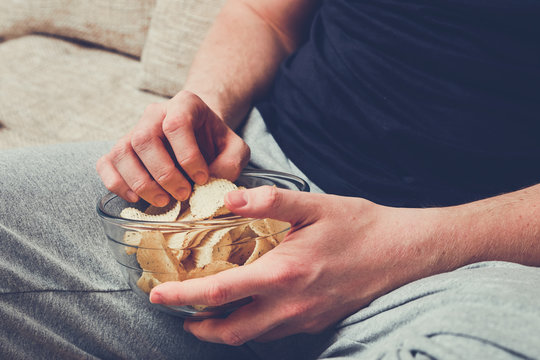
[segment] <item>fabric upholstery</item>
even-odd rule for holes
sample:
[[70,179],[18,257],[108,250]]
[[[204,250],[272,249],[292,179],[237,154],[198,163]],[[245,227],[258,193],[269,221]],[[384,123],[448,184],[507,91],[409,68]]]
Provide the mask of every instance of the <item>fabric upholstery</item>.
[[188,71],[197,50],[222,6],[225,0],[158,0],[154,12],[141,60],[143,68],[139,86],[142,89],[166,96],[172,97],[180,90],[187,76]]
[[83,40],[138,57],[141,55],[153,10],[156,0],[29,0],[1,0],[0,5],[0,38],[11,38],[37,32],[50,34]]
[[146,106],[152,102],[163,101],[162,97],[141,91],[137,87],[136,75],[140,70],[140,62],[131,58],[100,49],[84,47],[73,43],[46,36],[30,35],[0,43],[0,123],[4,123],[4,128],[0,130],[0,148],[63,142],[95,140],[113,140],[124,134],[138,121]]

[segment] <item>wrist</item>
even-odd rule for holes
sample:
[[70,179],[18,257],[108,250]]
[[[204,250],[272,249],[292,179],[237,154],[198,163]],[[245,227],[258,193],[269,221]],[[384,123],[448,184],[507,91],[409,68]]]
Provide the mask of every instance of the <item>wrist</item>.
[[223,87],[216,86],[210,89],[194,84],[188,81],[182,91],[188,91],[198,96],[213,112],[233,130],[239,126],[249,110],[250,106],[250,102],[234,96],[232,91],[226,91]]
[[471,255],[466,242],[455,233],[455,225],[448,221],[447,208],[414,208],[408,209],[394,208],[396,222],[401,222],[401,226],[394,227],[400,233],[394,234],[395,238],[404,242],[400,245],[404,260],[408,262],[403,270],[403,275],[408,282],[440,273],[451,271],[465,265],[471,261]]

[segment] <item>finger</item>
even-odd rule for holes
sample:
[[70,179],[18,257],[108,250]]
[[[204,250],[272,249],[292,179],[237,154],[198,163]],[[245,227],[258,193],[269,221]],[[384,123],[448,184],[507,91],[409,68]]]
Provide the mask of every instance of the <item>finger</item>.
[[177,167],[170,154],[167,150],[160,137],[153,136],[150,132],[136,134],[132,139],[133,147],[140,159],[155,181],[165,190],[179,200],[185,200],[189,197],[191,190],[191,185],[188,180],[184,177]]
[[166,282],[155,287],[150,294],[150,302],[155,303],[176,306],[198,304],[213,306],[219,306],[234,301],[250,297],[250,296],[263,293],[269,278],[269,271],[265,270],[263,258],[260,258],[254,263],[240,267],[233,268],[213,275],[200,278],[187,280],[180,282]]
[[108,155],[104,155],[106,156],[101,157],[96,164],[96,169],[101,178],[103,183],[108,190],[116,194],[121,197],[127,201],[132,202],[136,202],[139,200],[139,196],[133,192],[125,181],[112,164],[112,163]]
[[175,97],[177,101],[171,101],[162,125],[162,129],[174,152],[177,162],[192,180],[198,184],[203,184],[207,182],[209,174],[208,166],[199,148],[195,135],[195,130],[204,125],[205,119],[208,114],[211,110],[195,95],[187,92],[182,92]]
[[241,345],[270,331],[285,319],[277,307],[273,307],[268,303],[260,301],[255,301],[238,309],[232,313],[225,319],[210,319],[202,321],[184,321],[184,329],[202,340],[216,343],[220,343],[235,346]]
[[156,206],[164,206],[168,203],[170,198],[167,192],[156,182],[152,178],[135,153],[132,149],[129,142],[121,141],[115,146],[111,152],[111,161],[116,170],[122,177],[132,191],[145,200]]
[[241,216],[257,218],[270,218],[289,222],[293,224],[308,223],[312,223],[319,217],[322,210],[321,207],[320,195],[289,190],[279,188],[270,186],[263,186],[252,189],[233,191],[229,192],[225,197],[225,204],[228,209]]
[[191,190],[191,185],[176,166],[171,155],[163,142],[165,138],[161,126],[162,121],[165,116],[165,106],[162,104],[154,104],[147,107],[138,125],[132,132],[130,138],[130,142],[133,149],[154,180],[165,190],[179,200],[184,200],[188,198]]
[[250,150],[247,144],[237,135],[232,131],[228,131],[226,138],[226,146],[221,150],[219,154],[210,165],[210,173],[214,174],[215,176],[228,179],[232,181],[236,180],[242,170],[247,164],[250,158]]

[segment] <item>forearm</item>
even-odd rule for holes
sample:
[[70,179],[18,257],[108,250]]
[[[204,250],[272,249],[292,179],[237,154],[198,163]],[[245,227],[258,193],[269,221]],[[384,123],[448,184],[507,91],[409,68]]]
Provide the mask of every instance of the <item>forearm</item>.
[[540,266],[540,184],[525,189],[502,195],[458,206],[436,209],[433,214],[435,226],[432,231],[434,242],[439,249],[437,263],[448,270],[463,265],[481,261],[496,260],[515,262],[527,265]]
[[198,95],[232,128],[237,127],[256,97],[265,92],[272,80],[280,62],[298,45],[314,7],[311,1],[265,1],[261,0],[251,1],[230,0],[225,5],[201,47],[193,63],[184,88]]

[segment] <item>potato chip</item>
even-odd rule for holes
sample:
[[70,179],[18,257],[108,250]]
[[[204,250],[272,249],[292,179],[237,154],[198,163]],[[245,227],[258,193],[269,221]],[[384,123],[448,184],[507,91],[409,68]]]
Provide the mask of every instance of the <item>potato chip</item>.
[[176,220],[177,222],[180,221],[191,221],[195,220],[192,214],[191,215],[191,210],[188,204],[188,207],[180,214]]
[[243,224],[238,226],[230,227],[229,234],[231,237],[232,242],[236,242],[235,241],[245,237],[249,237],[249,235],[243,235],[247,232],[246,231],[252,234],[254,234],[250,229],[248,224]]
[[273,219],[265,218],[253,222],[249,224],[250,228],[259,236],[266,237],[276,246],[281,242],[286,235],[286,230],[290,228],[290,224],[289,223]]
[[143,291],[148,294],[149,294],[152,289],[153,288],[158,285],[162,283],[162,282],[155,278],[152,274],[147,272],[143,272],[141,276],[138,280],[137,282],[137,286]]
[[[120,217],[133,220],[152,221],[158,221],[171,222],[175,221],[180,213],[181,207],[181,202],[175,200],[170,203],[166,207],[160,208],[151,206],[146,210],[150,209],[149,213],[143,212],[138,209],[130,207],[123,209],[120,214]],[[173,206],[171,208],[170,205],[172,202]],[[159,213],[160,209],[164,212]]]
[[233,183],[225,179],[210,178],[206,184],[202,185],[194,185],[192,194],[189,201],[192,216],[196,220],[208,219],[228,213],[228,209],[224,205],[224,197],[229,192],[237,189],[237,186]]
[[231,249],[229,245],[233,242],[229,233],[230,228],[221,229],[210,231],[204,238],[198,246],[192,249],[192,256],[195,261],[196,267],[202,267],[218,260],[226,260],[229,256]]
[[245,264],[248,258],[250,257],[254,250],[256,245],[256,240],[253,238],[243,238],[234,243],[231,247],[231,251],[228,258],[228,261],[234,264],[241,265]]
[[262,238],[257,238],[255,241],[255,246],[253,252],[245,262],[244,265],[250,264],[274,248],[273,241],[267,237],[260,237]]
[[197,229],[199,230],[194,230],[187,232],[186,237],[187,246],[185,247],[193,248],[198,247],[205,238],[207,235],[211,230],[212,229]]
[[137,252],[137,248],[140,244],[142,238],[142,234],[140,232],[134,231],[126,231],[123,237],[123,242],[128,245],[130,245],[125,247],[125,251],[127,255],[132,255],[136,253]]
[[242,240],[246,238],[255,238],[259,236],[258,234],[254,232],[252,228],[247,223],[246,225],[242,227],[242,231],[239,235],[237,231],[232,231],[231,234],[235,234],[236,239],[233,241],[236,242]]
[[141,241],[137,253],[137,260],[142,268],[146,271],[153,272],[153,276],[162,282],[169,281],[181,280],[185,278],[186,272],[184,268],[179,264],[173,261],[165,249],[165,239],[162,233],[158,231],[146,231],[141,233],[142,235]]
[[150,205],[145,209],[144,213],[148,215],[152,215],[156,216],[166,214],[170,212],[174,209],[173,213],[176,212],[176,208],[179,204],[180,206],[177,216],[178,216],[181,211],[182,207],[182,202],[180,202],[172,198],[167,205],[166,205],[162,207],[158,207],[153,205]]
[[291,228],[291,224],[287,222],[277,220],[268,218],[267,218],[263,220],[265,220],[268,231],[271,233],[274,238],[278,240],[279,243],[284,239],[287,234],[288,230]]
[[188,232],[180,232],[178,233],[164,234],[166,242],[166,247],[171,253],[178,262],[182,261],[189,256],[190,252],[189,247],[190,239],[186,236]]
[[[247,224],[218,228],[210,227],[228,223],[229,219],[218,219],[217,217],[231,213],[225,206],[225,196],[228,192],[238,189],[244,189],[225,179],[210,178],[205,185],[194,185],[190,198],[183,202],[173,200],[165,207],[149,206],[144,212],[134,208],[125,208],[119,216],[134,220],[178,222],[195,222],[201,220],[213,220],[196,224],[179,225],[176,233],[174,228],[162,227],[163,231],[146,231],[140,232],[128,231],[123,235],[127,254],[135,254],[140,266],[144,271],[136,285],[148,294],[153,287],[167,281],[180,281],[208,276],[235,267],[252,263],[279,244],[286,235],[286,229],[291,228],[289,223],[271,219],[260,219]],[[191,305],[195,310],[200,311],[207,309],[206,305]]]
[[233,268],[239,266],[223,260],[218,260],[201,267],[195,268],[187,274],[187,279],[199,278],[215,274],[225,270]]
[[188,273],[197,267],[196,264],[196,263],[191,253],[188,257],[183,260],[182,261],[182,265],[184,268]]

